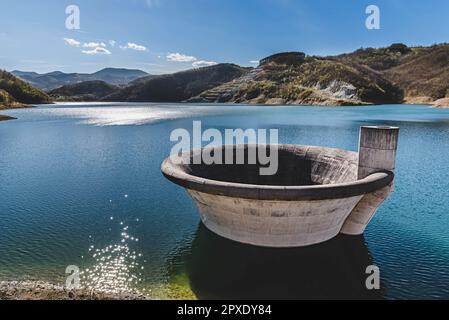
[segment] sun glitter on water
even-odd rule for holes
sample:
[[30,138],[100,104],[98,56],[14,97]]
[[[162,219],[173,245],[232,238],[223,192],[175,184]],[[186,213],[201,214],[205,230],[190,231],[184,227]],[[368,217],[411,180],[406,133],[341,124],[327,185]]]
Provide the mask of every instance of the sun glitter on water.
[[89,247],[89,255],[94,263],[80,272],[80,278],[81,286],[89,291],[102,292],[109,294],[125,294],[129,293],[138,294],[144,294],[137,289],[139,283],[142,282],[142,271],[144,268],[139,261],[143,256],[131,248],[139,239],[132,236],[128,233],[129,227],[120,222],[121,229],[120,240],[116,243],[107,246],[102,248],[95,248],[94,244]]

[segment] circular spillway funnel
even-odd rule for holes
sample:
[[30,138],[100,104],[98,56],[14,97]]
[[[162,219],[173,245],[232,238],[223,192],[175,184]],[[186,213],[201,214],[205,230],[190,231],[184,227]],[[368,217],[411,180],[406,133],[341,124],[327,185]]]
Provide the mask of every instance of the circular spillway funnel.
[[[310,245],[328,240],[336,236],[341,230],[346,220],[353,210],[364,196],[382,189],[391,184],[394,178],[393,171],[381,170],[368,175],[362,179],[358,179],[358,154],[350,151],[319,147],[292,145],[276,145],[277,172],[272,175],[260,175],[260,169],[265,166],[258,162],[249,162],[250,155],[259,153],[261,148],[269,150],[270,146],[241,145],[243,146],[224,146],[193,151],[182,155],[182,161],[173,162],[171,158],[166,159],[162,165],[162,172],[169,180],[185,188],[193,198],[199,208],[202,220],[209,229],[222,236],[237,241],[255,245],[273,247],[294,247]],[[222,158],[221,164],[195,164],[195,157],[204,154],[219,154]],[[244,156],[243,164],[225,164],[227,159],[236,160],[235,156],[240,151]]]

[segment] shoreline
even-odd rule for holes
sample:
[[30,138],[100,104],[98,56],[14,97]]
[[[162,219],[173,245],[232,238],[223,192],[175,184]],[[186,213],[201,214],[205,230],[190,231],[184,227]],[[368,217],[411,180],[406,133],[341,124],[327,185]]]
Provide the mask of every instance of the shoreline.
[[86,289],[72,290],[68,289],[61,285],[56,285],[49,282],[25,280],[23,281],[0,281],[0,300],[150,300],[149,298],[136,292],[111,293],[105,292],[93,291]]
[[18,118],[13,117],[0,114],[0,121],[16,120]]
[[434,108],[438,109],[442,109],[449,108],[449,98],[443,98],[435,100],[430,97],[424,96],[420,96],[422,97],[406,97],[403,104],[411,104],[428,105]]
[[8,105],[1,105],[0,103],[0,110],[6,110],[23,109],[32,108],[35,106],[33,105],[28,104],[14,103],[16,104]]
[[[425,105],[435,109],[449,109],[449,98],[445,98],[438,100],[434,101],[430,101],[425,97],[419,97],[415,99],[406,99],[403,103],[397,104],[398,106],[407,105]],[[312,107],[333,107],[337,108],[342,107],[373,106],[377,106],[374,104],[352,105],[336,105],[332,106],[328,105],[304,105],[288,104],[284,105],[278,104],[253,104],[235,103],[231,103],[231,105],[240,106],[238,105],[255,106],[266,106],[270,107],[279,106],[295,106],[299,107],[303,106]],[[34,108],[37,105],[22,105],[18,106],[0,106],[0,112],[10,110]],[[77,101],[58,101],[51,103],[56,105],[59,104],[82,103],[100,103],[133,103],[131,102],[113,102],[93,101],[87,102]],[[194,104],[202,105],[200,104],[215,105],[229,105],[226,103],[203,103],[181,102],[165,102],[171,104],[182,103],[196,105]],[[0,114],[0,121],[17,120],[17,118],[11,116],[5,115]],[[155,102],[140,102],[143,103],[157,103]]]
[[188,102],[184,101],[178,102],[163,102],[141,101],[58,101],[54,103],[54,105],[75,104],[88,104],[92,105],[97,104],[118,104],[122,103],[127,104],[143,104],[147,103],[156,104],[173,104],[198,105],[214,105],[218,106],[222,105],[225,106],[229,105],[234,106],[248,106],[273,107],[280,106],[303,107],[333,107],[337,108],[356,107],[368,107],[372,106],[393,105],[401,106],[412,105],[422,105],[431,107],[436,108],[449,108],[449,97],[448,99],[448,104],[443,106],[444,105],[436,105],[436,101],[434,102],[419,102],[405,101],[401,103],[394,103],[372,104],[351,104],[353,105],[346,104],[336,105],[314,104],[268,104],[246,103],[235,103],[231,102],[227,103],[215,102]]
[[[17,104],[13,105],[4,106],[6,105],[0,105],[0,112],[11,110],[22,109],[34,108],[34,106],[33,105],[23,104]],[[0,114],[0,121],[17,120],[17,118],[11,116]]]
[[363,102],[356,104],[306,104],[282,103],[248,103],[242,102],[243,103],[228,102],[204,102],[200,101],[196,102],[189,101],[169,102],[141,101],[104,101],[100,100],[96,101],[54,101],[54,105],[76,103],[80,104],[84,103],[88,104],[92,104],[96,103],[101,104],[107,104],[111,103],[115,104],[120,103],[136,103],[169,104],[205,105],[227,105],[240,106],[238,105],[247,106],[265,106],[269,107],[282,106],[295,106],[302,107],[300,106],[313,107],[357,107],[385,105],[396,105],[400,106],[405,105],[424,105],[439,109],[449,108],[449,97],[435,100],[429,97],[406,97],[402,103],[388,103],[376,104]]

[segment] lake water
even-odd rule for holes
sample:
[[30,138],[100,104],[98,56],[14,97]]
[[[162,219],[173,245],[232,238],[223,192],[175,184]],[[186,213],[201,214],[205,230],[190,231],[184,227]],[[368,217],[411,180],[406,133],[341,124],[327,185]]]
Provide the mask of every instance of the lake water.
[[[334,108],[322,107],[266,107],[221,105],[107,104],[66,104],[25,110],[11,110],[2,112],[20,119],[0,122],[0,280],[40,279],[63,283],[67,266],[76,265],[86,271],[82,278],[91,283],[122,288],[134,286],[148,295],[159,298],[342,298],[347,297],[390,298],[449,298],[449,110],[432,109],[426,106],[388,105],[383,106]],[[164,179],[159,168],[173,145],[169,140],[171,130],[178,128],[192,129],[192,120],[201,120],[204,128],[279,128],[279,142],[326,146],[357,150],[359,126],[364,125],[395,125],[401,128],[395,192],[381,208],[363,237],[340,237],[321,245],[306,248],[279,250],[246,246],[216,236],[201,225],[197,210],[186,192]],[[381,291],[369,292],[364,288],[366,266],[376,264],[381,272]]]

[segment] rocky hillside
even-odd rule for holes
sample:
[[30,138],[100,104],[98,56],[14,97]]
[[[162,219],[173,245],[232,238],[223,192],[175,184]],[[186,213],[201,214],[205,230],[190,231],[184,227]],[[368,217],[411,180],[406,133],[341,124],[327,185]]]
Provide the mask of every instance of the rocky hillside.
[[240,103],[341,105],[395,103],[431,103],[437,106],[449,106],[449,44],[436,45],[429,47],[408,47],[403,44],[397,43],[385,48],[368,48],[358,50],[352,53],[328,57],[311,57],[299,52],[292,52],[277,54],[261,60],[258,67],[245,76],[206,91],[190,99],[191,102],[231,102]]
[[103,81],[85,81],[87,82],[76,83],[78,84],[67,85],[53,90],[49,92],[50,96],[56,100],[65,101],[97,101],[101,99],[106,96],[111,94],[119,89],[118,87],[107,83]]
[[[100,71],[92,75],[106,80],[81,81],[85,75],[54,73],[44,75],[52,86],[52,79],[57,78],[57,82],[66,81],[71,84],[50,92],[56,99],[86,101],[100,100],[106,101],[155,102],[215,102],[261,104],[351,105],[398,103],[431,103],[437,106],[449,106],[449,44],[436,45],[429,47],[409,47],[399,43],[383,48],[364,48],[351,53],[326,57],[309,56],[300,52],[289,52],[276,54],[261,60],[258,68],[246,68],[231,64],[222,64],[165,75],[155,76],[143,74],[137,70],[115,69],[111,68]],[[41,76],[35,73],[27,74],[20,73],[20,77],[30,77],[31,81],[37,81]],[[11,101],[21,101],[13,92],[6,90],[11,97],[5,96],[1,99]],[[127,87],[110,85],[114,80],[121,84],[128,82]]]
[[160,102],[181,102],[199,94],[205,91],[243,76],[249,72],[249,69],[232,64],[220,64],[212,66],[170,74],[152,77],[145,81],[136,81],[129,86],[118,91],[104,98],[105,101]]
[[379,73],[366,66],[352,63],[348,63],[329,58],[311,57],[299,52],[288,52],[290,53],[277,54],[261,60],[259,66],[245,75],[232,81],[206,91],[188,100],[192,102],[225,102],[259,104],[295,104],[340,105],[357,105],[375,103],[400,103],[403,97],[401,91]]
[[378,49],[370,48],[358,50],[353,53],[339,56],[335,58],[344,63],[351,63],[365,66],[381,74],[384,78],[388,80],[404,92],[404,102],[417,103],[433,103],[436,105],[449,105],[449,44],[436,45],[429,47],[408,47],[402,44],[395,44],[389,47]]
[[30,104],[35,104],[46,103],[50,102],[50,97],[45,93],[38,89],[34,88],[30,85],[12,75],[11,73],[4,71],[0,70],[0,109],[3,108],[19,107],[23,105]]

